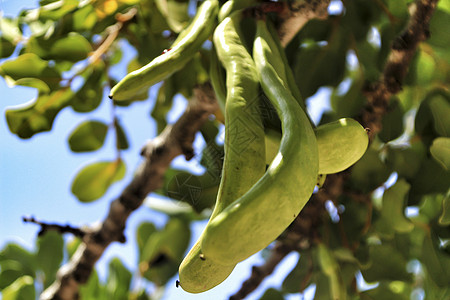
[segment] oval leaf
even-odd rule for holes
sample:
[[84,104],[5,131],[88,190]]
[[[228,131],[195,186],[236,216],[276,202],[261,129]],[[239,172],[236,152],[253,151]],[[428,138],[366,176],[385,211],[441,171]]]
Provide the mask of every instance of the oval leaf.
[[450,170],[450,138],[440,137],[434,140],[430,148],[430,152],[437,162],[439,162],[447,171]]
[[84,152],[93,151],[97,150],[102,147],[108,130],[108,126],[102,122],[96,121],[86,121],[81,124],[73,131],[69,137],[68,141],[70,148],[73,152]]
[[61,234],[55,231],[47,231],[44,235],[40,236],[37,241],[38,250],[36,260],[41,270],[43,270],[45,276],[44,279],[44,286],[46,287],[50,285],[54,280],[58,269],[63,259],[63,250],[64,242]]
[[125,165],[121,159],[110,162],[109,161],[93,163],[83,168],[76,176],[72,184],[71,191],[81,202],[91,202],[103,196],[111,184],[123,178],[125,174]]

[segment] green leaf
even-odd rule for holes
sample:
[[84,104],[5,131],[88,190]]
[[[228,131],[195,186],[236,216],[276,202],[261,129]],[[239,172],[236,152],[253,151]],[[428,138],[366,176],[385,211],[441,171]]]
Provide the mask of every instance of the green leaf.
[[22,38],[22,33],[19,26],[18,21],[18,19],[12,19],[8,17],[2,16],[0,19],[0,27],[1,33],[3,38],[13,44],[15,44],[21,40]]
[[173,81],[173,76],[172,76],[165,80],[159,89],[153,109],[151,115],[153,119],[157,122],[157,127],[158,133],[161,133],[167,125],[166,117],[168,113],[172,107],[173,101],[174,95],[175,97],[176,92]]
[[444,288],[448,288],[448,285],[450,277],[450,256],[442,250],[439,247],[440,242],[438,237],[432,232],[426,232],[422,246],[421,260],[425,266],[428,273],[437,286]]
[[422,102],[417,112],[415,120],[415,131],[423,136],[428,136],[433,138],[439,136],[450,137],[450,118],[447,117],[450,115],[450,96],[445,92],[438,89],[430,92]]
[[[363,299],[373,299],[394,300],[409,300],[410,298],[408,294],[405,295],[405,292],[399,291],[393,289],[388,285],[384,283],[382,283],[377,287],[361,293],[365,296],[360,298]],[[427,293],[428,295],[428,290]]]
[[[430,29],[431,35],[427,42],[432,45],[438,47],[448,49],[448,45],[450,44],[450,37],[443,28],[450,28],[450,13],[440,9],[436,9],[430,21]],[[442,1],[445,2],[447,1]]]
[[443,204],[442,213],[439,219],[439,224],[445,226],[446,226],[450,225],[450,194],[448,193],[443,200]]
[[317,254],[320,267],[323,273],[327,276],[329,280],[329,284],[328,288],[332,299],[346,299],[347,295],[346,288],[343,283],[342,277],[339,265],[336,260],[333,253],[323,244],[319,244],[317,247]]
[[100,104],[102,100],[103,94],[103,86],[105,70],[105,66],[101,61],[91,66],[87,71],[85,76],[85,80],[83,86],[76,92],[74,97],[71,103],[70,103],[73,109],[78,112],[88,112],[92,111],[97,108]]
[[99,149],[103,146],[104,142],[108,129],[107,125],[99,121],[90,120],[82,123],[73,130],[69,137],[68,141],[70,148],[73,152],[85,152],[94,151]]
[[8,57],[12,55],[15,49],[15,45],[8,40],[6,39],[2,36],[0,36],[0,58],[3,58]]
[[38,9],[39,13],[39,18],[43,20],[49,19],[55,21],[56,21],[75,10],[79,4],[79,1],[75,0],[65,0],[61,1],[51,1],[53,2],[42,6]]
[[63,253],[64,241],[62,237],[61,233],[54,231],[47,231],[37,239],[37,243],[38,251],[36,255],[36,260],[41,270],[43,270],[45,276],[44,281],[44,286],[46,287],[50,285],[54,280],[58,269],[63,259]]
[[301,253],[299,260],[297,264],[288,275],[287,275],[282,284],[282,291],[288,293],[296,293],[303,292],[305,288],[311,284],[311,274],[313,270],[313,262],[311,254],[309,251],[306,251]]
[[409,147],[400,146],[400,147],[390,144],[388,145],[387,160],[388,164],[393,166],[393,170],[398,173],[398,177],[403,177],[409,180],[415,177],[421,166],[422,162],[425,157],[427,153],[426,147],[420,139],[415,141],[411,141],[411,146]]
[[356,190],[360,190],[364,192],[368,192],[374,190],[387,180],[391,172],[391,168],[380,159],[378,151],[373,148],[375,147],[370,147],[359,161],[353,166],[351,176],[352,180],[352,184]]
[[442,165],[432,158],[426,158],[422,163],[421,167],[415,177],[410,181],[411,185],[411,189],[409,195],[409,199],[412,203],[416,203],[418,198],[424,195],[438,193],[446,193],[449,187],[450,177],[450,171],[445,170]]
[[190,240],[190,231],[187,222],[179,218],[171,218],[167,223],[164,229],[160,231],[151,234],[147,240],[141,254],[139,268],[143,276],[154,283],[159,286],[165,285],[169,279],[175,275],[177,271]]
[[219,184],[219,178],[212,174],[205,172],[205,174],[198,176],[185,171],[173,169],[168,169],[164,175],[164,186],[156,192],[163,195],[179,201],[184,202],[192,206],[196,212],[201,212],[205,209],[213,206],[215,202]]
[[383,197],[383,202],[381,212],[381,217],[375,224],[376,228],[382,233],[392,237],[395,233],[393,232],[404,233],[410,232],[414,226],[409,219],[405,218],[404,212],[407,196],[411,186],[403,179],[399,179],[396,183],[384,192]]
[[142,254],[142,251],[147,241],[153,233],[157,232],[157,230],[154,224],[149,222],[142,222],[138,227],[136,231],[136,240],[138,245],[139,253],[140,258]]
[[369,254],[371,262],[369,268],[361,270],[362,274],[367,282],[374,282],[384,280],[390,280],[411,281],[411,274],[407,272],[406,267],[407,262],[403,256],[396,249],[389,245],[374,245],[370,247]]
[[0,255],[0,265],[5,261],[12,260],[17,261],[21,263],[32,273],[33,273],[36,267],[36,263],[34,255],[30,252],[19,245],[13,243],[9,243],[1,250]]
[[283,294],[278,290],[273,288],[268,288],[264,293],[261,298],[258,299],[260,300],[284,300]]
[[93,50],[88,40],[79,33],[73,32],[64,37],[60,37],[46,38],[45,36],[31,37],[25,49],[27,52],[34,53],[44,59],[51,60],[63,60],[71,62],[76,62],[85,59],[89,54]]
[[358,72],[353,75],[352,81],[349,90],[345,94],[341,95],[338,93],[338,89],[334,89],[330,101],[331,105],[333,109],[334,117],[333,121],[343,117],[348,117],[357,116],[361,110],[366,101],[364,97],[361,92],[363,85],[362,75]]
[[117,118],[116,117],[115,122],[116,138],[117,148],[121,150],[125,150],[129,148],[129,144],[128,139],[123,127],[122,126]]
[[16,81],[22,78],[28,78],[28,77],[40,79],[49,85],[52,89],[57,86],[61,78],[60,74],[52,67],[50,67],[48,61],[43,60],[34,53],[26,53],[19,56],[13,60],[8,60],[0,65],[0,75],[4,77],[9,85],[14,85]]
[[92,273],[90,275],[88,281],[84,284],[80,286],[80,299],[87,299],[106,300],[111,299],[107,294],[104,286],[100,285],[100,283],[97,271],[94,269]]
[[72,18],[72,26],[74,31],[77,32],[87,31],[91,31],[94,26],[95,26],[96,22],[98,19],[93,6],[91,5],[86,5],[78,9],[73,13],[68,15]]
[[0,290],[1,290],[12,284],[15,280],[22,276],[27,275],[34,277],[36,275],[32,272],[26,272],[30,270],[29,269],[29,268],[25,266],[20,262],[15,260],[5,260],[0,263],[1,268],[0,277]]
[[27,139],[33,136],[34,134],[45,131],[50,131],[56,116],[61,110],[69,104],[73,96],[73,92],[67,88],[53,91],[51,94],[45,94],[39,95],[37,99],[27,106],[14,109],[8,109],[6,112],[6,119],[11,132],[16,134],[21,138]]
[[2,300],[18,300],[35,299],[35,292],[34,281],[32,277],[28,276],[24,276],[19,278],[10,285],[3,290],[2,291]]
[[109,264],[109,269],[108,276],[106,284],[106,289],[110,300],[111,299],[124,300],[128,300],[128,294],[130,286],[132,275],[128,269],[123,265],[119,258],[113,258]]
[[303,98],[306,98],[312,95],[317,91],[319,87],[328,85],[337,86],[342,80],[344,76],[348,43],[348,34],[341,29],[333,31],[333,35],[329,39],[327,45],[323,46],[318,43],[305,43],[299,50],[295,60],[297,64],[292,68]]
[[99,162],[88,165],[81,169],[72,182],[71,192],[82,202],[91,202],[101,197],[113,183],[124,178],[126,167],[122,160],[120,160]]
[[399,101],[395,99],[392,99],[388,108],[387,109],[387,113],[383,116],[382,123],[382,129],[378,136],[382,141],[386,143],[399,137],[403,134],[404,130],[403,122],[403,118],[404,112],[401,105]]
[[430,148],[430,152],[434,159],[441,164],[446,171],[450,171],[450,138],[446,137],[441,137],[434,139],[434,140]]

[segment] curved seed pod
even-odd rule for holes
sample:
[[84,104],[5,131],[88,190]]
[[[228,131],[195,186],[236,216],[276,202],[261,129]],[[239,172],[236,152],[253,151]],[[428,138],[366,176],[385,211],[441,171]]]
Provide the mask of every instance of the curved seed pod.
[[[345,170],[358,161],[364,154],[368,146],[368,136],[366,130],[355,120],[351,118],[343,118],[336,121],[321,125],[315,128],[319,157],[319,174],[333,174]],[[266,163],[270,162],[275,156],[275,152],[279,145],[281,136],[278,132],[272,131],[266,133]]]
[[201,5],[196,15],[190,25],[184,30],[180,34],[179,38],[175,41],[170,50],[153,59],[151,62],[141,68],[130,73],[112,88],[109,97],[115,101],[128,100],[132,100],[134,96],[143,92],[151,86],[166,78],[183,67],[198,51],[211,34],[215,23],[218,10],[218,0],[208,0]]
[[272,50],[266,41],[260,37],[258,31],[253,47],[253,56],[262,88],[269,99],[276,109],[281,119],[283,135],[278,153],[262,178],[246,193],[226,208],[207,224],[201,246],[206,259],[210,259],[222,264],[232,264],[243,260],[266,247],[282,233],[288,225],[292,222],[309,199],[315,186],[318,173],[318,153],[315,135],[307,116],[290,92],[278,74],[278,66],[273,63],[274,59]]
[[239,10],[253,5],[257,3],[259,1],[257,0],[230,0],[226,2],[225,2],[221,8],[220,9],[218,14],[218,18],[219,22],[222,22],[225,18],[229,16],[234,12]]
[[[259,95],[259,83],[253,60],[243,45],[239,29],[240,12],[236,12],[231,18],[227,18],[216,28],[213,39],[218,56],[226,70],[225,134],[225,141],[224,145],[225,155],[222,176],[215,207],[210,219],[212,220],[235,200],[248,191],[251,187],[265,173],[265,153],[263,124],[261,120],[258,103]],[[183,289],[192,293],[198,293],[213,288],[227,278],[234,268],[235,263],[227,264],[212,260],[202,254],[201,243],[204,235],[202,235],[184,259],[179,268],[180,284]]]

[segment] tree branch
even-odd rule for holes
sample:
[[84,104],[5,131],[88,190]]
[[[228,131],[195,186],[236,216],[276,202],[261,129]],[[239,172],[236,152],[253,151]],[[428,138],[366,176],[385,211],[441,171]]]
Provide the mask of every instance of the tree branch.
[[45,232],[50,231],[52,230],[57,231],[61,234],[68,233],[70,233],[77,237],[82,238],[85,236],[86,232],[85,230],[67,225],[62,225],[54,223],[50,223],[42,222],[37,220],[33,217],[23,217],[22,220],[26,223],[31,223],[35,224],[40,225],[41,228],[39,232],[38,231],[38,236],[42,236]]
[[309,20],[317,18],[320,19],[324,19],[328,17],[328,13],[327,9],[331,0],[301,0],[303,1],[292,2],[294,1],[283,2],[284,8],[278,15],[281,21],[277,26],[281,44],[285,47],[294,37],[298,32]]
[[190,102],[185,112],[173,126],[169,126],[156,138],[148,142],[142,151],[145,160],[139,167],[133,179],[118,198],[111,202],[110,208],[107,216],[98,228],[93,228],[84,236],[83,241],[72,258],[66,265],[62,266],[58,272],[56,281],[42,293],[40,299],[59,299],[70,300],[79,298],[79,285],[86,283],[96,263],[110,243],[116,241],[125,242],[124,231],[129,215],[140,206],[148,194],[161,186],[163,182],[163,177],[171,162],[178,155],[183,154],[188,160],[193,157],[193,150],[192,145],[196,133],[208,118],[218,107],[212,88],[209,84],[200,86],[194,89],[194,98]]
[[401,91],[402,87],[402,83],[408,71],[412,59],[420,42],[425,41],[429,36],[429,23],[432,15],[436,7],[438,0],[417,0],[410,8],[411,17],[405,30],[394,41],[391,47],[391,51],[386,63],[382,76],[379,81],[366,86],[363,91],[367,99],[367,104],[362,115],[362,122],[364,126],[370,128],[372,138],[381,131],[382,127],[381,122],[388,106],[391,96]]

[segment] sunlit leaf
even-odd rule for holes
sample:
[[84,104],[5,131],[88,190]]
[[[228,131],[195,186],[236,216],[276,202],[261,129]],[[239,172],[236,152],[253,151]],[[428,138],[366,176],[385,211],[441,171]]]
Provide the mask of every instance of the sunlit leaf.
[[39,18],[44,20],[48,19],[56,21],[72,11],[78,7],[79,1],[75,0],[63,0],[61,1],[53,1],[53,2],[46,5],[42,6],[38,9],[39,13]]
[[6,288],[2,290],[2,300],[16,300],[35,299],[35,292],[34,281],[32,277],[28,276],[24,276],[19,278]]
[[86,121],[77,126],[72,132],[69,137],[68,141],[70,148],[73,152],[86,152],[93,151],[97,150],[102,147],[108,130],[108,126],[102,122],[91,120],[93,121]]
[[78,172],[72,183],[71,191],[81,202],[91,202],[101,197],[113,183],[123,178],[125,174],[125,165],[122,160],[118,160],[114,161],[107,161],[94,163],[86,166]]
[[10,131],[25,139],[31,137],[37,133],[51,130],[55,118],[60,111],[69,104],[73,96],[73,91],[67,88],[53,91],[51,94],[43,94],[31,103],[24,107],[7,109],[6,114],[6,118]]

